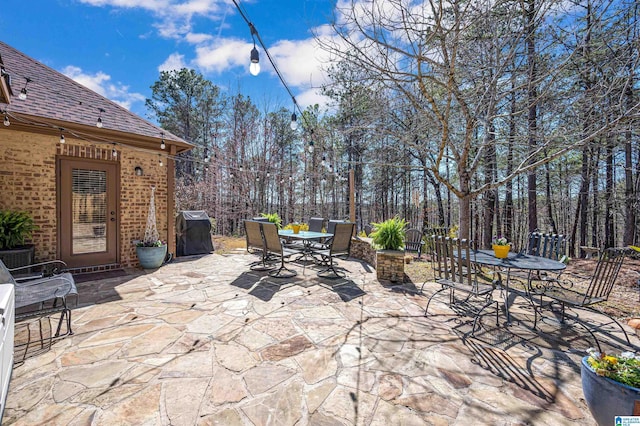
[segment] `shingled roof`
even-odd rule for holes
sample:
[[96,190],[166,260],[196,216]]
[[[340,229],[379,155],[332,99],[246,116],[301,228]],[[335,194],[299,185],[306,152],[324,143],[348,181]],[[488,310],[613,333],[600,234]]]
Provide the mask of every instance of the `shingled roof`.
[[[58,132],[62,128],[89,140],[106,143],[111,142],[157,150],[163,137],[168,145],[175,145],[177,153],[191,149],[193,145],[142,118],[60,73],[0,41],[0,62],[4,83],[9,86],[9,91],[0,90],[0,102],[6,103],[6,109],[11,118],[11,127],[26,128],[42,132]],[[18,97],[27,82],[28,99],[23,100]],[[103,128],[95,127],[99,115],[102,119]]]

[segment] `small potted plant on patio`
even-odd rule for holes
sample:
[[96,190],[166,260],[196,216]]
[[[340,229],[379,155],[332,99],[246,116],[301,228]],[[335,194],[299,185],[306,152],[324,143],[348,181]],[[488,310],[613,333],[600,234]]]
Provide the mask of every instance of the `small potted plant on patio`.
[[279,215],[278,213],[261,213],[261,216],[265,218],[270,222],[276,224],[277,229],[281,229],[282,227],[282,220]]
[[494,251],[495,257],[501,259],[507,258],[510,248],[510,244],[506,238],[502,236],[498,237],[494,237],[492,243],[492,247]]
[[582,387],[586,402],[594,418],[599,425],[613,425],[615,416],[630,416],[640,414],[634,411],[636,405],[640,405],[640,358],[632,352],[624,352],[619,355],[607,355],[592,348],[588,350],[589,355],[582,358],[581,371]]
[[160,240],[156,225],[155,202],[155,187],[152,187],[150,203],[145,231],[144,238],[136,243],[136,251],[141,267],[145,269],[152,269],[160,267],[166,258],[167,250],[167,246],[165,242]]
[[404,279],[404,241],[406,221],[397,217],[397,216],[380,223],[372,223],[376,230],[370,234],[373,244],[376,249],[376,268],[377,278],[391,281],[393,282]]
[[0,259],[9,268],[15,268],[32,264],[34,259],[34,245],[25,243],[32,236],[32,232],[37,229],[32,217],[28,212],[22,211],[0,210]]

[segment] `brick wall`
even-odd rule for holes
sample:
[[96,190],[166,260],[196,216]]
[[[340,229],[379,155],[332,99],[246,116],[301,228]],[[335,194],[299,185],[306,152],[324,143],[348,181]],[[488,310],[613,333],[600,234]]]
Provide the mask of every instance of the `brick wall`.
[[377,252],[377,263],[376,268],[377,278],[380,280],[388,280],[394,282],[398,281],[403,282],[404,280],[404,266],[405,262],[404,257],[404,251],[390,250],[381,250]]
[[376,266],[376,251],[371,244],[371,238],[363,237],[356,237],[358,236],[352,238],[350,254],[351,257],[362,260],[366,262],[375,268]]
[[[36,247],[36,261],[41,261],[59,258],[57,250],[56,169],[56,154],[59,148],[59,135],[46,135],[15,130],[10,127],[0,129],[0,209],[24,210],[30,212],[39,228],[33,235],[33,243]],[[120,219],[120,264],[125,267],[137,265],[138,261],[132,241],[143,237],[145,228],[152,185],[156,186],[156,207],[157,225],[161,240],[167,240],[167,172],[166,161],[163,157],[164,166],[159,167],[159,155],[140,151],[117,145],[118,161],[120,165],[120,190],[119,197]],[[78,157],[89,155],[96,150],[110,150],[108,145],[91,143],[66,135],[65,151],[69,151],[71,147],[82,147],[76,150],[71,149],[71,154]],[[144,172],[143,176],[136,176],[134,170],[136,166],[142,167]],[[173,219],[170,226],[173,233]]]
[[31,213],[39,229],[33,233],[33,243],[36,247],[35,254],[36,261],[55,259],[57,255],[56,183],[55,160],[57,137],[16,131],[5,130],[0,133],[0,209],[23,210]]

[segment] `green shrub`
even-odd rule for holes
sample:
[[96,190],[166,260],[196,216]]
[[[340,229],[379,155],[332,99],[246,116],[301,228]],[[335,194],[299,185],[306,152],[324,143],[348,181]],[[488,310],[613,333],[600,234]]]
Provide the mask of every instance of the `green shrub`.
[[282,221],[278,213],[261,213],[261,216],[267,218],[270,222],[276,224],[277,229],[281,229],[282,225]]
[[31,237],[33,231],[37,229],[37,227],[34,223],[33,219],[29,213],[22,211],[14,211],[4,210],[0,212],[0,250],[11,249],[25,245],[25,240]]
[[407,222],[403,219],[397,217],[392,218],[380,223],[371,223],[377,229],[369,235],[371,237],[376,247],[383,250],[404,250],[405,229]]

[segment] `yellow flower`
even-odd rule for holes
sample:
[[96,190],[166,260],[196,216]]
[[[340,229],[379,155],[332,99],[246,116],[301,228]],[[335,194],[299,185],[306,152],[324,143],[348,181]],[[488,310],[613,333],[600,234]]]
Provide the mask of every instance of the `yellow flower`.
[[617,358],[613,356],[608,355],[604,357],[604,360],[612,364],[613,365],[617,364],[618,360]]

